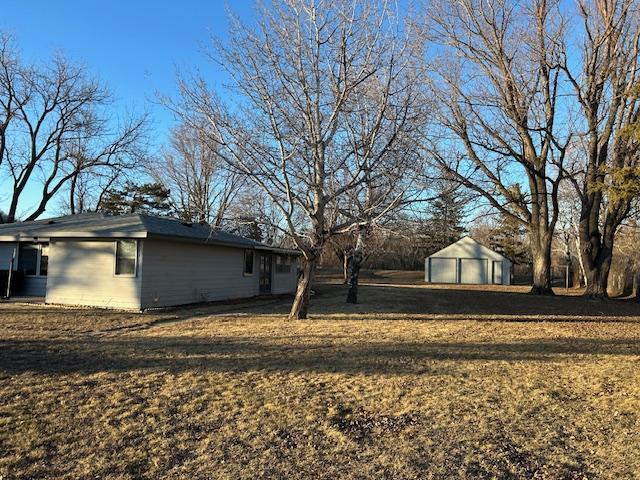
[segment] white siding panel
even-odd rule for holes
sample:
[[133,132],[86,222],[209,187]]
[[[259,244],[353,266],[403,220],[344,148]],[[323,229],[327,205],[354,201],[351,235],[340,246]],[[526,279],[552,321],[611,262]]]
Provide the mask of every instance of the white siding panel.
[[483,284],[488,283],[488,263],[487,259],[477,258],[462,258],[460,261],[460,283],[467,284]]
[[297,270],[298,266],[297,259],[294,259],[291,266],[291,271],[288,273],[279,273],[275,271],[275,263],[273,268],[272,285],[272,293],[276,294],[295,293],[297,286]]
[[492,283],[495,284],[503,284],[503,262],[501,261],[493,261],[493,267],[492,265],[493,271],[493,276]]
[[505,285],[510,285],[511,283],[511,262],[507,260],[503,261],[503,271],[502,276],[504,286]]
[[449,258],[487,258],[499,261],[507,259],[500,254],[478,243],[470,237],[463,237],[462,239],[435,253],[430,257]]
[[429,266],[430,272],[429,278],[431,283],[456,283],[457,279],[456,273],[457,263],[456,258],[430,258]]
[[[114,275],[115,257],[114,241],[82,241],[61,239],[50,241],[49,264],[46,298],[46,303],[140,309],[140,269],[135,277]],[[139,257],[142,250],[143,242],[139,241]]]
[[142,274],[142,308],[178,305],[201,302],[258,296],[258,253],[254,257],[254,274],[250,276],[243,276],[244,249],[158,240],[146,239],[145,243]]

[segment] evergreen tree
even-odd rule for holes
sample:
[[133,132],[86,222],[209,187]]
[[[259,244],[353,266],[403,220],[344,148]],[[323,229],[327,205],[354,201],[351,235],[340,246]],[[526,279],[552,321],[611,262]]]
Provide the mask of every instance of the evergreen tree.
[[528,245],[527,230],[523,224],[508,216],[501,214],[498,218],[498,220],[490,235],[490,243],[489,247],[510,259],[514,264],[523,265],[527,265],[531,263],[531,253]]
[[237,219],[232,223],[225,225],[226,229],[232,233],[254,240],[261,242],[265,240],[262,230],[258,221],[250,216],[245,216]]
[[167,215],[171,208],[169,199],[170,191],[158,183],[154,183],[136,184],[132,182],[127,182],[122,189],[114,189],[107,192],[104,198],[98,207],[98,211],[115,215],[131,213],[143,213],[155,215]]
[[[500,213],[496,225],[491,233],[489,246],[494,250],[509,258],[514,264],[523,265],[530,265],[532,261],[531,251],[528,239],[528,231],[525,225],[514,218],[503,213]],[[512,197],[518,199],[519,202],[525,202],[524,196],[522,192],[519,184],[509,185],[509,189],[512,193]],[[510,212],[513,207],[506,207]]]
[[438,197],[431,205],[429,218],[424,226],[427,230],[427,255],[430,255],[443,248],[457,241],[466,233],[466,229],[462,225],[464,217],[464,208],[465,198],[449,183],[444,183],[439,188],[439,193]]

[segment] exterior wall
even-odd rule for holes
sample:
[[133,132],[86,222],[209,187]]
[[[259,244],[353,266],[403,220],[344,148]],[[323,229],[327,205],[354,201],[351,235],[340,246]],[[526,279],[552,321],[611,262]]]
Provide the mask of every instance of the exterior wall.
[[503,259],[502,272],[502,284],[505,285],[510,285],[511,283],[511,263],[509,260],[505,259],[504,261]]
[[14,249],[16,250],[16,261],[13,267],[13,271],[17,270],[17,266],[18,244],[15,242],[0,242],[0,270],[8,270],[10,262],[11,261]]
[[492,261],[502,261],[502,285],[510,285],[511,275],[511,263],[508,259],[476,242],[467,236],[461,240],[433,254],[425,260],[425,281],[429,282],[431,277],[430,266],[431,262],[429,260],[435,258],[443,258],[456,259],[456,283],[474,283],[461,279],[461,262],[465,259],[485,259],[487,271],[483,275],[485,279],[484,283],[492,284]]
[[138,240],[138,267],[136,276],[115,276],[115,240],[88,241],[82,240],[52,239],[50,243],[48,276],[45,302],[49,303],[135,309],[140,309],[141,279],[140,260],[144,241]]
[[275,271],[275,255],[274,260],[272,282],[272,293],[276,294],[295,293],[297,286],[297,276],[298,262],[296,258],[292,263],[290,273],[279,273]]
[[252,297],[258,295],[259,280],[258,259],[258,251],[254,256],[254,273],[250,276],[244,276],[244,249],[159,240],[147,239],[145,243],[142,274],[142,308],[159,307],[228,299]]
[[447,258],[487,258],[498,261],[506,259],[503,256],[487,248],[476,242],[469,237],[465,237],[459,241],[431,255],[432,258],[444,257]]

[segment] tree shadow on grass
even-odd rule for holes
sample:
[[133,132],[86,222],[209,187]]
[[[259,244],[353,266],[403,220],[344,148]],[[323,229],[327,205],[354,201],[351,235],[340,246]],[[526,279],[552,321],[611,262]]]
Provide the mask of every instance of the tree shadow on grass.
[[636,338],[620,338],[605,340],[586,338],[574,338],[562,340],[534,339],[524,342],[497,343],[413,342],[339,344],[329,335],[323,338],[315,337],[308,343],[290,342],[279,343],[273,339],[239,339],[235,337],[212,338],[200,337],[145,337],[126,339],[76,339],[16,341],[0,341],[0,372],[15,374],[30,372],[49,374],[116,372],[151,369],[175,372],[198,370],[218,372],[239,372],[258,371],[336,373],[353,374],[454,374],[457,362],[480,361],[504,361],[523,362],[557,361],[567,357],[597,355],[640,356],[640,345]]
[[[346,287],[342,285],[328,284],[319,284],[314,286],[315,295],[311,299],[310,313],[315,316],[324,314],[339,315],[367,314],[444,315],[487,315],[492,316],[507,315],[531,318],[539,316],[560,317],[628,317],[640,320],[640,302],[625,300],[591,300],[578,296],[536,296],[523,293],[490,289],[468,289],[452,286],[448,288],[430,288],[426,286],[386,285],[362,285],[359,289],[359,303],[355,305],[346,304]],[[287,313],[289,303],[284,301],[276,305],[270,305],[266,308],[246,306],[255,313]]]

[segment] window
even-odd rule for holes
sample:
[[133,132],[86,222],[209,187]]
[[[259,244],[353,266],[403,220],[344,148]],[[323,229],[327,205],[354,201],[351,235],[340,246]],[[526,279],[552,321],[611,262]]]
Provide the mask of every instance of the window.
[[19,245],[18,266],[18,270],[22,272],[25,275],[36,275],[38,270],[38,260],[39,244],[25,243]]
[[137,254],[137,240],[118,240],[116,243],[116,255],[115,275],[124,275],[135,276],[136,272]]
[[292,268],[292,259],[290,256],[286,256],[278,255],[276,258],[276,273],[290,273]]
[[244,263],[244,275],[253,275],[254,269],[254,251],[252,250],[245,250]]
[[42,276],[46,276],[48,273],[48,258],[49,244],[42,244],[40,247],[40,257],[39,274]]

